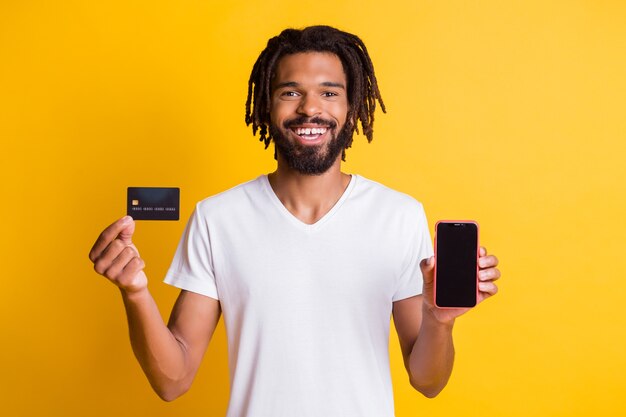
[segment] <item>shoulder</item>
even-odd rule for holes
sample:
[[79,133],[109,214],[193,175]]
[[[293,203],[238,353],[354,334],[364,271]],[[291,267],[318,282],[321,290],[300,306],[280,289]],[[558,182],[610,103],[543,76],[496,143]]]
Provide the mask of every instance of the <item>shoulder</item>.
[[260,176],[255,179],[242,183],[222,192],[206,198],[200,201],[196,205],[196,211],[201,215],[211,215],[226,211],[226,212],[243,208],[251,204],[254,200],[258,200],[259,195],[263,192],[263,186],[264,176]]
[[358,198],[366,199],[379,210],[387,209],[402,212],[408,212],[416,214],[423,214],[424,210],[422,203],[410,195],[393,189],[387,186],[359,175],[355,175],[357,183],[355,189],[355,193]]

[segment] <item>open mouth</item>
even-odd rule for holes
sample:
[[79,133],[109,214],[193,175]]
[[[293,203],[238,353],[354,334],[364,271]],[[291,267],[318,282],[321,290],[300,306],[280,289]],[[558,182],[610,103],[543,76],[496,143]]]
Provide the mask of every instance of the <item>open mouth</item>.
[[317,127],[291,127],[291,131],[297,135],[304,140],[309,141],[313,141],[319,138],[323,135],[328,131],[328,127],[322,126]]

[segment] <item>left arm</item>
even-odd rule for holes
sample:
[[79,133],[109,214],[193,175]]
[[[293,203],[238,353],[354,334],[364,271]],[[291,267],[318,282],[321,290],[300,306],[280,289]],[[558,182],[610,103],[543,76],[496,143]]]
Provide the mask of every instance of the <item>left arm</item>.
[[409,375],[409,379],[412,386],[428,398],[433,398],[445,387],[452,371],[454,356],[454,350],[452,334],[453,323],[440,323],[433,319],[431,314],[424,313],[423,304],[423,295],[419,295],[395,302],[393,306],[393,314],[394,322],[399,339],[405,367]]
[[[393,306],[393,316],[401,347],[405,366],[409,375],[410,384],[428,398],[433,398],[445,387],[451,374],[454,360],[454,349],[452,331],[456,317],[461,315],[470,310],[469,308],[440,309],[435,306],[433,300],[434,258],[422,260],[420,265],[424,279],[423,294],[395,302]],[[497,258],[492,255],[488,256],[485,248],[481,247],[479,261],[478,303],[497,293],[497,287],[494,281],[500,277],[500,271],[496,268],[498,264]]]

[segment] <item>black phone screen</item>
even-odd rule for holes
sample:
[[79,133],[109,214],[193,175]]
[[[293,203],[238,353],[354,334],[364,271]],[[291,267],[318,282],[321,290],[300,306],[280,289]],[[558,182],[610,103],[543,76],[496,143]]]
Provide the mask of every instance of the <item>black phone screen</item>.
[[435,299],[436,305],[440,307],[472,307],[476,305],[477,281],[477,260],[478,228],[475,223],[463,222],[438,222],[436,232],[436,262]]

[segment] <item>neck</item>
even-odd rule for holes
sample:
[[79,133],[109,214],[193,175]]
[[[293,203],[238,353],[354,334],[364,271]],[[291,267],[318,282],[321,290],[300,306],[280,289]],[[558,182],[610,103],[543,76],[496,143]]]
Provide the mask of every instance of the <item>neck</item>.
[[305,175],[291,169],[279,154],[277,170],[267,176],[275,193],[284,206],[297,218],[308,225],[316,222],[332,209],[332,208],[342,196],[350,181],[351,176],[341,172],[341,161],[340,156],[328,171],[320,175]]

